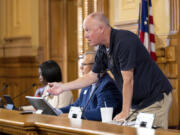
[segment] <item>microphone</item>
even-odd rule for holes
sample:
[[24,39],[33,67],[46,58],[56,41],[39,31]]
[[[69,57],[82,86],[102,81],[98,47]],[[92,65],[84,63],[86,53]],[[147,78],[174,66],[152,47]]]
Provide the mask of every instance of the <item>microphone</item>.
[[11,99],[14,100],[25,93],[30,90],[37,85],[34,83],[29,87],[29,88],[20,93]]
[[5,100],[6,100],[6,102],[7,104],[5,108],[11,110],[21,110],[15,106],[13,100],[14,100],[18,97],[22,95],[33,88],[33,87],[37,85],[33,83],[30,88],[27,89],[22,92],[16,96],[12,98],[8,95],[3,95]]
[[119,124],[121,125],[129,125],[127,123],[130,118],[136,113],[140,113],[138,112],[140,111],[142,106],[143,106],[144,102],[141,102],[138,106],[138,108],[131,112],[133,113],[129,114],[129,115],[124,121]]
[[85,108],[80,108],[82,113],[81,117],[83,117],[87,120],[88,119],[84,116],[83,116],[86,109],[87,109],[88,105],[92,99],[92,98],[94,95],[97,89],[99,84],[100,84],[100,80],[99,82],[100,78],[100,72],[98,75],[98,82],[97,82],[94,90],[89,99],[87,103],[84,107]]
[[1,90],[0,88],[0,92],[5,90],[8,86],[8,84],[4,83],[3,82],[3,86]]
[[[4,91],[8,86],[8,84],[4,83],[3,82],[3,86],[1,90],[0,88],[0,92]],[[0,108],[4,108],[4,103],[1,97],[0,99]]]

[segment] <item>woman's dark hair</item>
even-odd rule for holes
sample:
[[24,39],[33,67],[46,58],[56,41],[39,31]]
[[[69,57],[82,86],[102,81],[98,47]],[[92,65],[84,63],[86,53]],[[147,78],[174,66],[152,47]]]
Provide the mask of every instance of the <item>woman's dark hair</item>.
[[48,82],[60,82],[62,81],[62,77],[61,70],[58,64],[53,60],[49,60],[44,62],[38,67],[41,69],[41,72],[44,80]]

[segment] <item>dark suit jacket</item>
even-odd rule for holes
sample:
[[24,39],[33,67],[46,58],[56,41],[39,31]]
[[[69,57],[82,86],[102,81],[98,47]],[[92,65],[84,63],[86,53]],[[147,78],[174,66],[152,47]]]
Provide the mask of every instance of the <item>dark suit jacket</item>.
[[[121,111],[122,105],[122,96],[120,91],[116,86],[114,82],[109,76],[110,75],[106,74],[104,76],[100,78],[96,85],[97,88],[96,88],[90,101],[88,105],[84,111],[82,115],[82,118],[90,120],[94,120],[101,121],[101,117],[100,108],[105,106],[104,101],[106,101],[106,105],[109,107],[113,107],[114,108],[113,115],[114,116]],[[80,97],[72,104],[68,106],[59,109],[64,113],[69,113],[70,107],[73,106],[83,107],[84,108],[87,104],[90,94],[92,85],[88,87],[84,88],[81,90]]]

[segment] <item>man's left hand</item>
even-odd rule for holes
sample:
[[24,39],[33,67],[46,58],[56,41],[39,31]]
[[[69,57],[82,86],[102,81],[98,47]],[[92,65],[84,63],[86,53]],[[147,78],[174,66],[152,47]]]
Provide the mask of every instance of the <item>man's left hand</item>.
[[118,114],[114,117],[114,119],[113,120],[122,122],[126,120],[126,119],[129,115],[129,113],[122,112]]

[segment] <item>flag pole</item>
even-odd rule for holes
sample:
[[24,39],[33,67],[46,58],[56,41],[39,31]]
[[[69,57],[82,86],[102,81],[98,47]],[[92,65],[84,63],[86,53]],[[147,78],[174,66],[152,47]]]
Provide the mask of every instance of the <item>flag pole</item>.
[[141,22],[142,8],[142,0],[139,4],[139,13],[138,26],[138,37],[140,37],[140,32],[141,26]]

